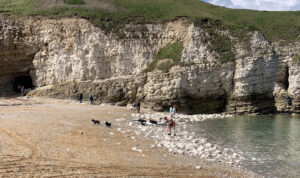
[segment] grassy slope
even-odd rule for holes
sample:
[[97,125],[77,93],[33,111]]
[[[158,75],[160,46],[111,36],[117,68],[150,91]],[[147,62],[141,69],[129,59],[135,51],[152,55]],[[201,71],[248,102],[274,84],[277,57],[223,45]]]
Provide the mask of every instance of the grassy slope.
[[[153,59],[154,59],[147,67],[144,71],[145,72],[151,72],[156,69],[157,69],[164,72],[168,72],[170,68],[171,68],[176,65],[180,65],[183,47],[183,42],[177,42],[175,43],[166,45],[164,48],[160,49],[160,51],[155,55]],[[170,59],[171,61],[171,62],[169,61],[163,62],[158,65],[159,61],[163,59]]]
[[188,16],[192,19],[207,18],[218,19],[231,28],[240,29],[244,31],[258,29],[264,33],[270,41],[275,41],[284,40],[287,42],[291,42],[299,40],[300,30],[300,12],[269,12],[246,10],[237,10],[229,9],[212,5],[196,0],[104,0],[115,6],[118,10],[113,12],[99,9],[86,9],[75,7],[66,7],[56,8],[49,10],[39,10],[36,3],[37,0],[0,0],[0,6],[1,10],[8,10],[11,14],[34,15],[40,14],[54,17],[71,16],[76,14],[89,19],[95,24],[110,31],[121,28],[125,24],[129,22],[136,23],[159,23],[174,19],[179,16]]

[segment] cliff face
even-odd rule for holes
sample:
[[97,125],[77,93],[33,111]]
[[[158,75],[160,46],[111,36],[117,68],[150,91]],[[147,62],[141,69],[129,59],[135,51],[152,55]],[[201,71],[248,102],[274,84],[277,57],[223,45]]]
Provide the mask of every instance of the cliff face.
[[[209,48],[211,44],[208,40],[210,33],[204,28],[197,27],[185,20],[180,20],[158,25],[153,24],[136,26],[130,24],[125,28],[121,38],[114,34],[108,34],[83,19],[62,19],[58,20],[41,18],[26,18],[19,20],[0,20],[0,62],[0,87],[2,94],[12,92],[16,84],[16,78],[23,76],[30,76],[36,89],[28,94],[32,96],[47,96],[61,98],[77,98],[81,91],[86,99],[89,93],[94,93],[97,103],[106,102],[124,105],[138,99],[142,100],[144,105],[157,110],[167,109],[171,105],[176,105],[179,111],[194,113],[210,113],[214,112],[247,113],[263,112],[267,113],[275,110],[283,112],[300,112],[300,62],[291,59],[299,53],[300,44],[293,44],[283,47],[271,43],[259,32],[251,32],[249,47],[244,47],[243,42],[232,37],[228,31],[216,31],[222,35],[227,36],[229,40],[236,41],[232,47],[236,59],[225,62],[220,60],[220,54]],[[156,70],[146,73],[142,72],[152,60],[154,55],[167,44],[183,41],[183,47],[181,62],[189,65],[179,65],[172,67],[167,74]],[[130,29],[141,29],[134,32],[136,37],[130,37]]]

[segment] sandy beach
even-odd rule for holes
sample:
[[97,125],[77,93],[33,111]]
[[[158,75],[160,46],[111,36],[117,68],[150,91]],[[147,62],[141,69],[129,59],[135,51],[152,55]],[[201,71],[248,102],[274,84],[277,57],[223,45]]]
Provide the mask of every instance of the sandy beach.
[[[163,147],[157,148],[153,148],[154,141],[150,138],[143,137],[135,134],[134,129],[128,126],[128,122],[132,119],[132,112],[124,107],[118,107],[106,105],[91,105],[87,103],[80,103],[73,101],[36,98],[0,98],[0,175],[5,177],[12,176],[30,177],[34,176],[53,177],[139,177],[143,176],[148,177],[251,177],[251,174],[223,165],[211,162],[202,161],[191,156],[185,155],[173,154]],[[92,124],[91,119],[100,120],[101,126]],[[112,122],[112,128],[105,127],[104,121]]]

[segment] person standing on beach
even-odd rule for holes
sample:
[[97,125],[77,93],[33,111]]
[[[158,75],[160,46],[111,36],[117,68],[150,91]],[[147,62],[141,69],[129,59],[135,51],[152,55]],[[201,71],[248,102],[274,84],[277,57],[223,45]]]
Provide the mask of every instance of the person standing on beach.
[[173,109],[171,105],[171,107],[169,109],[170,114],[172,114]]
[[83,98],[83,94],[81,93],[80,92],[79,97],[80,103],[82,103]]
[[94,102],[93,94],[90,94],[90,98],[89,96],[91,104],[92,104],[93,106]]
[[174,118],[176,113],[176,109],[174,105],[171,112],[171,117]]
[[24,96],[24,86],[22,84],[21,89],[21,96]]
[[133,110],[136,110],[137,102],[135,100],[132,106],[133,108]]
[[136,105],[137,112],[140,113],[140,110],[141,104],[139,100]]
[[22,85],[18,84],[18,92],[21,92],[21,86]]
[[167,130],[166,130],[169,136],[170,134],[171,136],[172,130],[173,128],[174,136],[176,136],[175,129],[175,122],[172,118],[164,117],[164,119],[166,122],[167,126]]

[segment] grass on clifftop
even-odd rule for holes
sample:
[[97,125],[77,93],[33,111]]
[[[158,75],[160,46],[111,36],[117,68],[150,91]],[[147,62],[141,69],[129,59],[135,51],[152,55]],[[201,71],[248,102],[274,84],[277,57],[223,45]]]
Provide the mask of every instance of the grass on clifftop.
[[66,3],[72,5],[81,5],[85,4],[85,1],[83,0],[67,0]]
[[[182,53],[183,47],[183,42],[177,42],[175,43],[166,45],[164,48],[160,49],[160,50],[154,57],[152,61],[147,67],[144,71],[145,72],[151,72],[157,69],[164,72],[168,72],[170,68],[171,68],[176,65],[179,65],[181,60]],[[164,60],[162,63],[161,60]]]
[[[70,5],[58,6],[54,6],[50,9],[40,8],[48,4],[50,0],[0,0],[0,9],[3,11],[9,11],[9,14],[26,15],[46,15],[52,17],[69,17],[75,14],[88,19],[96,25],[108,31],[114,31],[121,28],[128,23],[138,24],[151,23],[161,23],[184,16],[193,19],[200,19],[207,18],[219,20],[231,30],[239,29],[244,32],[256,30],[261,30],[270,41],[278,41],[282,40],[286,42],[291,42],[299,40],[300,32],[300,11],[286,12],[274,12],[247,10],[230,9],[213,5],[197,0],[85,0],[85,5]],[[72,4],[81,2],[84,0],[67,0]],[[58,3],[65,0],[51,1],[52,4]],[[95,6],[95,1],[98,6]]]

